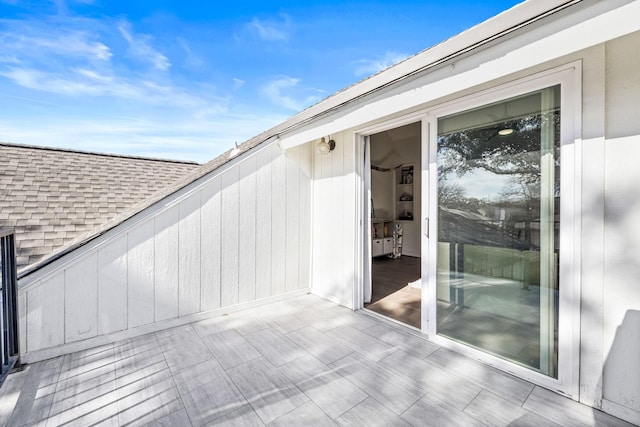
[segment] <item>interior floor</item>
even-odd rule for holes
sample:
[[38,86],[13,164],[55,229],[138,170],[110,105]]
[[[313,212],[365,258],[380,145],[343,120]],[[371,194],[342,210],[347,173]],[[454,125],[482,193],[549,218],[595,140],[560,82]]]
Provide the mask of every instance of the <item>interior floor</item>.
[[419,329],[421,325],[421,289],[408,286],[421,278],[421,261],[418,257],[402,256],[394,259],[383,257],[372,258],[372,299],[370,304],[364,304],[366,308],[388,317]]

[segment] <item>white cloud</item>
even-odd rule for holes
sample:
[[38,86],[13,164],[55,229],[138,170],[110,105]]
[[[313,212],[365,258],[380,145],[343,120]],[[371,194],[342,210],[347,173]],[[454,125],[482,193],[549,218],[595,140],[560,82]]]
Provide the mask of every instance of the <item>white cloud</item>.
[[[24,122],[0,117],[0,140],[7,142],[74,149],[107,153],[115,153],[181,160],[192,160],[202,163],[209,161],[233,147],[234,141],[243,142],[282,121],[284,117],[254,112],[243,111],[233,114],[225,113],[212,116],[168,119],[164,116],[124,117],[88,117],[82,120],[74,120],[52,117],[40,121],[37,127],[32,126],[26,117]],[[176,110],[176,116],[181,115]]]
[[[197,95],[193,95],[177,87],[159,84],[151,81],[134,81],[110,75],[101,74],[94,70],[75,67],[69,75],[60,75],[56,73],[27,68],[21,68],[13,67],[0,72],[0,76],[10,79],[17,85],[34,90],[72,97],[90,96],[97,97],[111,97],[134,100],[150,105],[171,105],[184,108],[198,108],[208,105],[213,102]],[[214,99],[214,105],[227,104],[225,99]]]
[[282,14],[282,21],[280,22],[266,20],[262,20],[255,18],[248,24],[258,35],[262,40],[270,42],[288,42],[290,35],[291,21],[288,15]]
[[395,52],[386,52],[383,56],[375,58],[363,59],[354,62],[355,67],[354,74],[359,77],[375,74],[400,62],[408,57],[408,55]]
[[200,55],[194,52],[191,47],[189,43],[183,37],[178,37],[176,40],[186,56],[184,62],[186,66],[193,68],[202,68],[206,63],[205,59]]
[[151,63],[157,70],[165,71],[169,69],[171,64],[168,58],[163,54],[151,46],[153,38],[149,35],[133,33],[130,23],[124,21],[117,27],[122,36],[129,44],[130,51],[133,56],[143,61]]
[[83,31],[65,30],[46,28],[33,28],[28,25],[9,25],[8,30],[0,33],[0,49],[6,52],[16,52],[13,57],[19,56],[37,60],[44,57],[61,56],[72,58],[84,58],[88,60],[109,61],[112,56],[110,48],[101,42],[96,40],[96,36]]
[[300,79],[284,76],[265,85],[262,90],[265,95],[274,103],[288,109],[294,110],[298,110],[302,109],[302,105],[291,97],[282,93],[295,87],[298,85]]
[[273,103],[281,107],[295,111],[299,111],[318,101],[321,97],[318,95],[321,91],[309,88],[299,87],[300,79],[287,76],[281,76],[276,79],[269,82],[262,89],[262,93]]
[[16,56],[12,55],[0,54],[0,63],[11,64],[18,64],[21,62],[20,61]]
[[246,82],[245,81],[238,78],[233,78],[233,89],[236,90],[244,86]]

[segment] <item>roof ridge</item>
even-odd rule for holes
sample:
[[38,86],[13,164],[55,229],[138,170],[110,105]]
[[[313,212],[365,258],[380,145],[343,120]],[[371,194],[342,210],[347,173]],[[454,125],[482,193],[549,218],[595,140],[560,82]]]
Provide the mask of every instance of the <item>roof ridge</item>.
[[128,159],[149,161],[181,164],[202,165],[202,164],[194,161],[186,160],[179,160],[160,158],[120,154],[95,152],[96,151],[87,151],[67,148],[40,146],[35,145],[4,142],[0,141],[0,146],[12,147],[29,150],[38,150],[59,152],[72,153],[94,156],[119,158]]

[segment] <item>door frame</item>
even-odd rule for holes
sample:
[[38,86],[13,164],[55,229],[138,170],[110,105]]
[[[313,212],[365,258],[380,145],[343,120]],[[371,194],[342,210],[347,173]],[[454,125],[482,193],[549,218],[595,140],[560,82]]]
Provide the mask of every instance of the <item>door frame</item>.
[[[370,280],[371,259],[365,246],[370,245],[370,189],[365,184],[365,162],[364,149],[369,135],[418,121],[422,123],[421,149],[422,197],[421,221],[422,291],[422,308],[421,331],[438,344],[534,383],[554,390],[576,400],[579,398],[580,346],[581,221],[582,95],[582,62],[579,60],[452,100],[353,131],[355,153],[356,191],[355,217],[357,222],[355,259],[356,273],[353,290],[353,310],[364,308],[363,292],[366,280]],[[554,379],[498,357],[438,335],[436,329],[436,290],[435,283],[437,236],[437,202],[437,165],[435,161],[435,145],[429,142],[437,140],[437,118],[506,99],[554,85],[561,85],[561,182],[562,194],[560,211],[561,219],[560,244],[560,293],[558,351],[558,379]]]
[[[527,77],[440,105],[430,110],[428,115],[429,133],[427,146],[429,154],[428,169],[430,188],[423,187],[423,198],[427,198],[431,193],[428,213],[429,219],[429,231],[423,238],[427,251],[431,254],[427,271],[431,285],[425,301],[428,306],[428,336],[435,343],[513,374],[576,399],[579,395],[580,292],[580,281],[581,189],[581,62],[575,62],[565,66]],[[560,227],[558,359],[558,378],[555,379],[514,363],[437,334],[436,310],[437,238],[438,221],[437,190],[438,175],[437,162],[437,120],[441,117],[466,111],[556,85],[560,86],[561,135],[560,148],[560,185],[562,196],[560,202]]]
[[[355,168],[357,176],[356,183],[356,192],[358,196],[356,202],[356,216],[358,223],[356,230],[356,249],[355,254],[356,276],[353,292],[353,310],[364,309],[365,286],[371,287],[371,240],[370,232],[371,228],[370,181],[366,177],[367,171],[370,167],[370,156],[365,156],[365,150],[370,153],[370,136],[374,134],[417,122],[421,122],[421,149],[422,163],[421,168],[424,172],[424,165],[426,141],[428,134],[425,130],[428,115],[423,111],[380,122],[357,130],[353,133],[356,152],[355,159],[356,163]],[[421,243],[421,268],[423,273],[427,263],[427,255],[424,251],[424,243]],[[426,333],[425,314],[426,305],[422,304],[421,332]],[[421,297],[424,302],[427,292],[425,282],[426,274],[421,274],[422,282]],[[425,232],[424,223],[421,218],[420,231],[421,235]],[[424,192],[425,184],[423,180],[422,187]],[[421,203],[424,208],[424,197]]]

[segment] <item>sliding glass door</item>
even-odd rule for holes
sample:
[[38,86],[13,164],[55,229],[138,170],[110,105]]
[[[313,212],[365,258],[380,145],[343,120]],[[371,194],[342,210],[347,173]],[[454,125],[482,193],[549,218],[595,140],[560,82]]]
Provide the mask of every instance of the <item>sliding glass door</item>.
[[559,263],[560,203],[560,86],[554,86],[466,111],[440,117],[437,121],[436,160],[437,178],[437,194],[430,199],[437,204],[437,237],[431,247],[437,255],[436,278],[436,330],[437,334],[523,366],[553,378],[558,376]]

